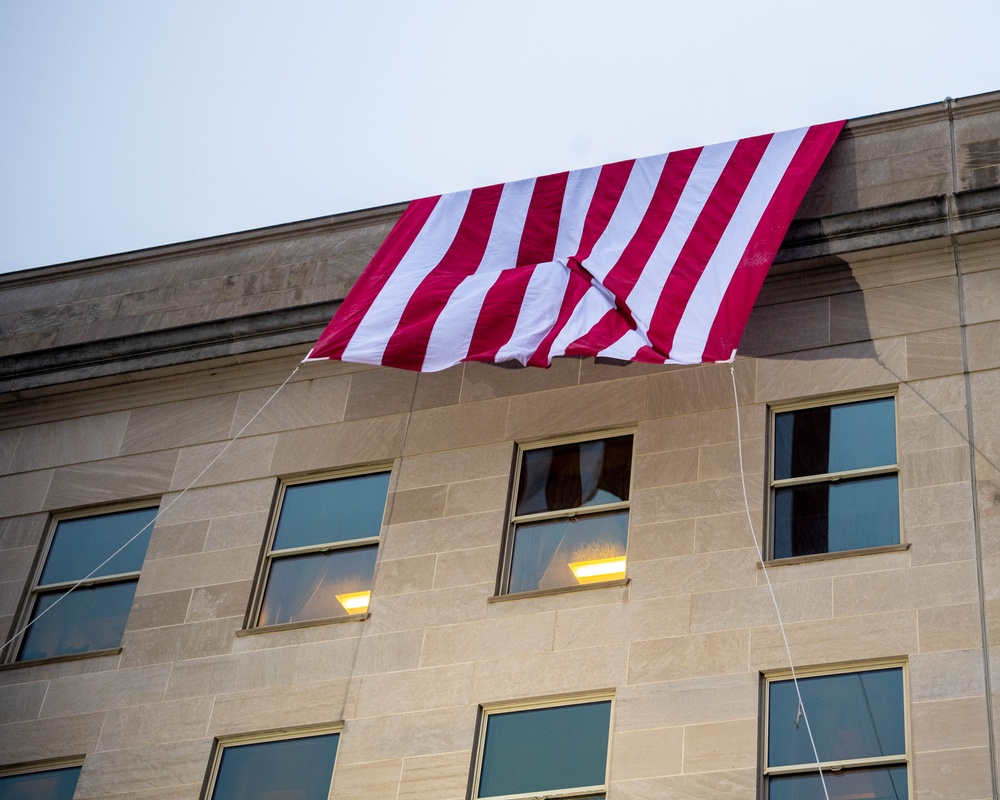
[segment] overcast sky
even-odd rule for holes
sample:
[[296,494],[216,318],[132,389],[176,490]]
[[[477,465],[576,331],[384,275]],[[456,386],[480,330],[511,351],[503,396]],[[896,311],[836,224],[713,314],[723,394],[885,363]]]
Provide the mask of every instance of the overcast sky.
[[0,0],[0,272],[35,267],[387,204],[439,193],[836,119],[854,117],[1000,89],[1000,3],[995,0],[841,0],[834,2],[575,0],[463,0],[343,0]]

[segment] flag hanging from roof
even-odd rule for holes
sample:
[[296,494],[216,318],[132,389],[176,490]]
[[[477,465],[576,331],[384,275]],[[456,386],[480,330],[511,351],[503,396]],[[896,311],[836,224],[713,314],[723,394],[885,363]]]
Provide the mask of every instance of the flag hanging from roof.
[[804,194],[843,126],[843,121],[412,201],[308,356],[436,372],[463,361],[515,362],[546,367],[556,356],[596,356],[652,363],[696,363],[728,360],[736,350],[759,289]]

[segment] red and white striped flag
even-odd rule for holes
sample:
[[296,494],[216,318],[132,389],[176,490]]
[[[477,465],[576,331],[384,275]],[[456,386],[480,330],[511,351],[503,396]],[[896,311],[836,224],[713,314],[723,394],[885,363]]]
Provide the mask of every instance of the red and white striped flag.
[[729,360],[737,347],[756,296],[800,202],[842,127],[843,121],[412,201],[317,342],[308,359],[333,359],[434,372],[468,360],[546,366],[557,356],[595,356],[654,363],[694,363]]

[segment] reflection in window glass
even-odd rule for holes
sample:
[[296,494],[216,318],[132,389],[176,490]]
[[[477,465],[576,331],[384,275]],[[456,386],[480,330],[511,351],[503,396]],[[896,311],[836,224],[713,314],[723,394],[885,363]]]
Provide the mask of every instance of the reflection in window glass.
[[[824,770],[830,797],[848,797],[905,798],[907,785],[905,716],[902,668],[895,667],[799,678],[802,702],[808,714],[820,761],[831,766],[830,771]],[[798,710],[798,698],[792,680],[778,680],[768,684],[766,769],[788,773],[769,775],[769,800],[823,796],[811,742]],[[854,767],[852,762],[867,761]],[[872,764],[871,758],[884,762]]]
[[367,612],[390,473],[376,473],[286,486],[266,566],[266,579],[257,620],[259,626],[360,615]]
[[[121,642],[156,515],[157,508],[144,508],[86,517],[62,520],[57,524],[38,583],[33,593],[29,620],[34,620],[22,638],[18,661],[81,653],[118,647]],[[85,578],[87,582],[67,593],[76,583]],[[98,566],[120,549],[106,565]]]
[[518,487],[511,536],[507,548],[506,576],[502,591],[513,593],[575,586],[625,578],[632,444],[632,436],[619,436],[606,439],[570,443],[522,451],[518,478]]
[[80,766],[75,766],[36,772],[0,776],[0,800],[72,800],[81,770]]
[[325,800],[329,794],[339,737],[337,733],[313,736],[229,746],[223,750],[211,800]]
[[779,558],[858,549],[898,543],[900,529],[894,398],[890,397],[775,413],[774,418],[774,444],[772,486],[772,557]]
[[[483,798],[581,788],[603,787],[605,783],[611,701],[594,702],[491,714],[487,717],[477,797]],[[602,792],[586,797],[604,797]]]

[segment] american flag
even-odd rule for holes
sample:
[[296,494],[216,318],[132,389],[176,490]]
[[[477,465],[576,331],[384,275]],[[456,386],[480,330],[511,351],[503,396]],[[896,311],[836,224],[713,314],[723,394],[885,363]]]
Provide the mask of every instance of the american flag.
[[332,359],[435,372],[463,361],[516,362],[545,367],[557,356],[593,356],[652,363],[694,363],[729,360],[736,350],[759,289],[804,194],[843,126],[843,121],[412,201],[345,300],[307,358]]

